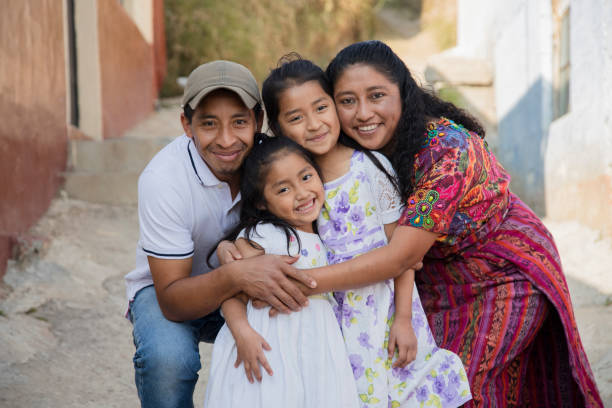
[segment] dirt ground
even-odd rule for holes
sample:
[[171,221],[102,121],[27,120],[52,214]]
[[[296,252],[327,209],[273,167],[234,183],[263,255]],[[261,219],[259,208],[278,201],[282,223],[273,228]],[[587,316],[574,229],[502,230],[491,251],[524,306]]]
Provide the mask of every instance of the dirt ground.
[[[5,276],[0,299],[0,407],[65,407],[133,407],[139,405],[133,380],[131,324],[123,317],[126,307],[123,277],[133,266],[138,232],[136,209],[132,207],[93,204],[59,197],[31,233],[32,237],[18,261],[12,261]],[[547,222],[557,241],[572,294],[580,332],[601,392],[608,406],[612,406],[612,305],[612,241],[575,222]],[[194,399],[198,407],[203,399],[211,347],[202,343],[201,349],[204,366]]]

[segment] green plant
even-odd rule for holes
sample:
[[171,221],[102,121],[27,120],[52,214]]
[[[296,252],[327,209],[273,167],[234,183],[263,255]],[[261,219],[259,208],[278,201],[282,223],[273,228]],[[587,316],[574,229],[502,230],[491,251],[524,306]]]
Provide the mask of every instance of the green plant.
[[228,59],[241,63],[250,69],[260,82],[283,54],[294,51],[324,66],[343,45],[372,36],[375,0],[294,0],[281,2],[274,0],[227,0],[220,2],[213,0],[175,0],[165,2],[165,14],[168,72],[161,91],[161,97],[179,95],[183,92],[176,82],[177,77],[186,76],[196,67],[205,62],[217,59]]

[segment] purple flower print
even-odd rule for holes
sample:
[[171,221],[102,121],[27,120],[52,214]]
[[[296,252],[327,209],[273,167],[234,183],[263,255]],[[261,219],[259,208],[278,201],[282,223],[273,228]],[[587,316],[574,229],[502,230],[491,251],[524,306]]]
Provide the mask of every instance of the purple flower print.
[[348,305],[349,304],[344,304],[342,310],[342,315],[344,322],[344,324],[348,327],[350,327],[352,323],[351,324],[351,320],[356,316],[354,315],[362,312],[356,310]]
[[339,263],[340,259],[339,258],[341,257],[336,256],[334,252],[330,250],[330,251],[327,252],[327,260],[328,264],[332,264]]
[[360,206],[354,206],[350,214],[349,213],[349,218],[352,223],[356,225],[358,225],[362,223],[365,217],[365,214],[362,207]]
[[396,367],[392,369],[392,374],[395,378],[399,378],[401,382],[402,381],[406,381],[409,378],[414,378],[414,373],[415,369],[413,364],[409,364],[408,366],[401,368],[403,367]]
[[429,393],[429,391],[427,385],[423,385],[422,387],[418,387],[416,391],[417,395],[416,396],[418,401],[420,402],[424,402],[428,399]]
[[459,375],[453,370],[452,369],[448,375],[448,386],[451,387],[451,385],[454,387],[458,388],[460,386],[461,380]]
[[376,308],[376,306],[375,299],[373,294],[369,294],[366,300],[366,306],[370,307],[374,309]]
[[422,314],[417,312],[418,313],[413,313],[412,320],[412,324],[415,329],[417,328],[421,328],[425,326],[425,322],[424,317]]
[[359,379],[363,374],[365,370],[363,366],[363,360],[361,356],[357,354],[352,354],[350,355],[349,356],[349,360],[353,371],[354,377],[355,379]]
[[303,249],[302,248],[301,253],[303,256],[308,256],[308,252],[307,249]]
[[332,226],[332,236],[337,236],[337,235],[346,233],[347,229],[346,223],[341,219],[331,219],[330,222]]
[[338,213],[346,214],[350,208],[349,198],[349,194],[345,191],[342,191],[339,196],[339,197],[336,202],[336,205],[335,212]]
[[[450,355],[444,358],[444,362],[440,365],[439,370],[443,372],[444,371],[448,370],[451,366],[454,360],[452,355]],[[458,381],[458,377],[459,378],[457,374],[452,371],[451,372],[448,377],[450,383],[451,379],[451,375],[454,374],[457,378]]]
[[367,349],[373,349],[373,347],[369,342],[369,334],[365,332],[361,332],[358,338],[358,341],[361,346]]
[[433,387],[432,386],[433,390],[436,394],[441,394],[445,387],[445,383],[444,379],[442,375],[438,375],[434,380]]
[[445,388],[441,394],[444,399],[447,403],[449,403],[453,401],[457,398],[459,394],[457,388],[449,385],[449,386]]

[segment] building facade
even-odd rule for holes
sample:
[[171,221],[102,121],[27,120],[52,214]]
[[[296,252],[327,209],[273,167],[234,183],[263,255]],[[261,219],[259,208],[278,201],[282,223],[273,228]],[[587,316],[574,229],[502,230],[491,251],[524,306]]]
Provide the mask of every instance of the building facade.
[[163,0],[93,0],[89,1],[67,0],[8,0],[3,2],[0,17],[0,205],[0,276],[2,275],[14,244],[43,214],[62,183],[62,174],[66,169],[69,140],[77,138],[100,140],[118,137],[153,110],[166,66],[163,18]]
[[493,2],[486,0],[458,0],[458,43],[454,52],[469,57],[486,59],[493,64],[496,112],[498,123],[498,157],[512,175],[511,187],[538,213],[554,219],[576,219],[612,237],[612,0],[515,0],[507,2]]

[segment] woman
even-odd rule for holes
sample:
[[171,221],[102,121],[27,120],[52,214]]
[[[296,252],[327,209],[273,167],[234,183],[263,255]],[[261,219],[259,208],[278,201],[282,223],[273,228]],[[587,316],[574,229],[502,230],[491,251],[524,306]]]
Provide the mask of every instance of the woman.
[[561,269],[560,259],[551,235],[538,218],[509,188],[510,177],[487,148],[482,127],[476,120],[450,103],[444,102],[419,87],[402,61],[383,42],[372,41],[354,44],[342,50],[328,65],[327,74],[334,87],[334,98],[343,131],[366,148],[383,152],[391,161],[399,177],[399,188],[406,207],[389,245],[366,254],[354,260],[313,272],[320,289],[336,286],[341,277],[351,273],[366,277],[369,270],[383,273],[382,269],[408,267],[424,256],[424,268],[416,273],[416,282],[438,346],[459,354],[465,364],[473,394],[475,406],[603,406],[578,334],[567,285]]

